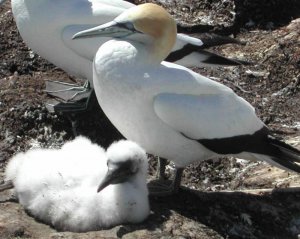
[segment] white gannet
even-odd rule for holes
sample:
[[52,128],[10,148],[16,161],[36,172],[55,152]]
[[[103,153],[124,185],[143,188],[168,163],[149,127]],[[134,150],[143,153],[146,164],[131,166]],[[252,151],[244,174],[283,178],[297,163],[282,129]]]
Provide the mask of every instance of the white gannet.
[[143,221],[149,214],[148,190],[146,185],[147,167],[147,159],[145,151],[134,142],[122,140],[111,145],[106,151],[86,138],[80,136],[74,140],[65,144],[61,149],[34,149],[24,153],[20,153],[13,157],[6,168],[6,183],[1,186],[2,190],[13,187],[19,201],[32,216],[60,230],[80,232],[101,229],[124,223],[137,223]]
[[176,24],[172,17],[162,8],[153,4],[143,4],[128,10],[110,22],[94,28],[77,33],[73,38],[86,38],[96,36],[108,36],[117,38],[102,45],[99,49],[94,60],[94,86],[98,101],[104,112],[114,125],[126,138],[138,142],[147,152],[173,161],[178,169],[176,175],[178,176],[171,186],[171,190],[178,189],[179,180],[183,168],[193,162],[223,155],[231,155],[241,158],[266,161],[272,165],[300,172],[300,168],[294,161],[300,162],[300,151],[272,137],[269,130],[260,119],[256,116],[254,108],[246,101],[237,95],[229,88],[181,66],[163,61],[171,50],[176,40]]
[[[125,10],[135,6],[134,4],[120,0],[62,0],[58,1],[48,0],[12,0],[12,10],[19,31],[23,39],[32,50],[55,65],[61,68],[70,74],[80,78],[87,79],[92,85],[92,61],[99,46],[111,38],[103,38],[74,41],[70,40],[74,34],[82,30],[87,29],[112,20]],[[202,64],[213,64],[216,58],[220,60],[216,64],[240,64],[239,62],[209,53],[202,50],[203,44],[201,40],[182,34],[178,34],[177,40],[169,59],[185,66],[198,66]],[[68,101],[72,99],[78,91],[85,90],[80,87],[75,88],[71,85],[56,84],[56,82],[47,82],[48,92],[52,94]],[[72,92],[62,93],[71,88]],[[75,97],[74,100],[81,100]]]

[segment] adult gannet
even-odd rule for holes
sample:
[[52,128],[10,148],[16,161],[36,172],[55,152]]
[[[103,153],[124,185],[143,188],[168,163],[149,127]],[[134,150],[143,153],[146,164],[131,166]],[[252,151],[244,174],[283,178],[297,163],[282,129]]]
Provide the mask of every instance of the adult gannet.
[[[12,0],[12,10],[19,31],[23,39],[30,48],[41,56],[64,70],[68,73],[77,77],[89,80],[92,85],[92,63],[94,56],[100,45],[112,38],[105,38],[91,39],[83,41],[72,41],[71,38],[77,32],[112,20],[127,9],[135,6],[134,4],[120,0],[62,0],[58,1],[48,0]],[[182,34],[178,34],[177,39],[169,59],[185,66],[198,66],[201,64],[215,64],[236,65],[241,64],[237,61],[228,59],[202,50],[203,44],[201,40]],[[66,85],[58,84],[51,82],[48,85],[48,92],[52,94],[68,101],[72,99],[77,91],[82,89],[77,87]],[[64,91],[70,88],[74,90],[64,94],[60,91]],[[78,96],[73,100],[80,100]]]
[[143,221],[149,214],[148,190],[146,185],[147,167],[147,159],[145,151],[134,142],[123,140],[112,144],[105,153],[103,148],[82,137],[78,137],[74,140],[67,143],[60,149],[34,149],[24,153],[20,153],[13,157],[6,168],[6,182],[1,189],[7,189],[13,187],[19,201],[32,216],[60,230],[81,232],[100,229],[124,223],[137,223]]
[[184,167],[193,162],[223,155],[231,155],[241,158],[266,161],[272,165],[300,172],[300,168],[295,162],[300,162],[300,151],[272,137],[269,130],[260,119],[256,116],[254,108],[246,101],[237,95],[229,88],[181,66],[163,61],[171,50],[176,40],[176,25],[174,20],[163,8],[153,4],[143,4],[126,11],[110,22],[94,28],[77,33],[73,38],[83,38],[97,36],[108,36],[117,38],[102,45],[96,54],[94,61],[94,85],[97,98],[104,112],[114,125],[126,138],[136,141],[150,153],[172,160],[178,169],[176,179],[171,186],[171,190],[178,190],[180,176]]

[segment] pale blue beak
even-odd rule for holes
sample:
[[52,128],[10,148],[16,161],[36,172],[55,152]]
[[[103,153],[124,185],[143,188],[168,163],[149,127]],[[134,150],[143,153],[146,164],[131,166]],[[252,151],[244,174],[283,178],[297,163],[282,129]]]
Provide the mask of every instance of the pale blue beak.
[[122,38],[138,32],[134,27],[132,23],[128,22],[124,23],[119,23],[115,21],[111,21],[102,25],[89,29],[76,33],[72,38],[73,39],[85,38],[98,37],[105,37]]

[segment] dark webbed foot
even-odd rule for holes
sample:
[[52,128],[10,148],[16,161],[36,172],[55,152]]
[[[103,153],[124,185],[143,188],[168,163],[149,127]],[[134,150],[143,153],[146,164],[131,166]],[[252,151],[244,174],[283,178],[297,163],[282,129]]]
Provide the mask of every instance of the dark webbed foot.
[[180,186],[182,174],[184,169],[182,168],[177,168],[175,172],[174,178],[172,181],[168,180],[155,180],[149,183],[148,186],[150,194],[150,196],[169,196],[178,193]]
[[83,86],[79,86],[79,85],[62,82],[56,81],[46,81],[46,87],[45,92],[55,98],[50,100],[45,104],[49,112],[75,113],[83,112],[87,110],[91,97],[93,97],[93,90],[90,86],[89,82],[87,80]]
[[7,180],[9,181],[4,181],[4,182],[0,184],[0,192],[10,189],[12,189],[14,187],[13,184],[11,180]]
[[69,120],[71,124],[74,137],[78,136],[77,128],[78,124],[77,114],[83,113],[87,111],[92,108],[97,101],[94,90],[90,86],[89,82],[87,80],[83,86],[79,86],[79,85],[62,82],[56,81],[46,81],[46,87],[45,92],[54,98],[51,99],[46,102],[46,107],[49,112],[63,113]]
[[50,95],[57,98],[67,102],[70,101],[78,101],[82,99],[87,97],[86,95],[89,91],[91,88],[89,82],[87,81],[81,86],[77,84],[67,83],[66,82],[54,81],[47,80],[46,83],[46,88],[44,91]]

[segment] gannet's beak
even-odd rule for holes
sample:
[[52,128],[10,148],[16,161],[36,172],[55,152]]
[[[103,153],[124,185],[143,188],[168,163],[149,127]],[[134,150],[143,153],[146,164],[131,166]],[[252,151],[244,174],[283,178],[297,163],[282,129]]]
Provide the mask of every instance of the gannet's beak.
[[137,32],[141,33],[135,29],[133,24],[130,22],[123,23],[119,23],[115,21],[112,21],[105,24],[92,28],[76,33],[72,38],[73,39],[83,38],[98,37],[107,37],[122,38],[130,35]]
[[115,167],[109,167],[107,173],[105,177],[102,181],[98,187],[97,192],[99,192],[111,184],[117,184],[122,183],[128,181],[129,178],[136,173],[136,169],[134,170],[133,171],[132,162],[130,161],[126,161],[119,165],[113,166]]

